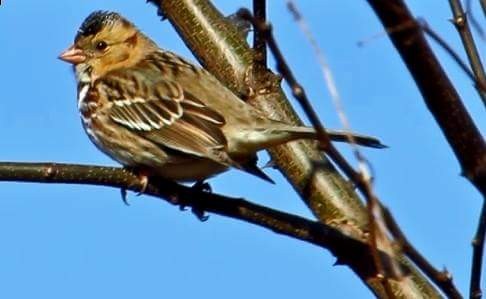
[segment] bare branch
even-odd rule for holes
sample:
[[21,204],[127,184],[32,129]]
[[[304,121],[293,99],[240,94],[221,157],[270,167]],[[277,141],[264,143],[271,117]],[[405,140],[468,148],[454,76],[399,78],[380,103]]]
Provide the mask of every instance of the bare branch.
[[[438,34],[430,27],[424,19],[417,19],[418,23],[421,29],[433,40],[441,47],[445,50],[471,80],[477,87],[477,81],[475,76],[473,72],[469,68],[467,64],[463,61],[458,53]],[[416,26],[416,24],[411,24],[412,26]]]
[[[452,21],[459,33],[471,67],[475,76],[476,88],[485,106],[486,106],[486,77],[482,63],[471,32],[469,28],[467,16],[464,12],[460,1],[456,0],[449,0],[450,5],[453,13],[453,19]],[[476,233],[473,242],[473,254],[471,270],[470,291],[470,298],[482,298],[481,283],[482,263],[484,251],[484,246],[486,230],[486,197],[483,201],[483,205],[480,216]]]
[[[480,132],[464,106],[458,94],[425,39],[421,31],[421,25],[403,27],[403,30],[388,32],[391,40],[397,49],[413,77],[429,110],[435,118],[461,165],[463,175],[468,178],[475,187],[485,196],[486,192],[486,144]],[[393,28],[405,24],[411,24],[415,22],[405,3],[401,0],[367,0],[386,28]]]
[[452,21],[456,28],[459,33],[471,67],[473,71],[475,76],[476,88],[483,103],[486,107],[486,75],[472,34],[468,24],[468,19],[465,13],[459,0],[449,0],[450,5],[453,13],[453,17]]
[[[221,15],[209,1],[203,0],[160,1],[150,0],[162,10],[202,65],[237,94],[245,96],[244,89],[250,87],[254,92],[252,97],[248,97],[248,102],[270,117],[294,124],[301,123],[281,90],[279,77],[266,70],[259,72],[250,71],[255,67],[253,53],[244,39],[236,40],[231,28],[228,28]],[[369,221],[366,212],[356,194],[328,161],[317,152],[312,142],[293,142],[270,150],[274,162],[299,193],[305,202],[321,222],[329,224],[360,240],[365,240]],[[381,258],[385,267],[399,260],[406,276],[402,279],[394,279],[392,289],[397,296],[440,298],[437,290],[398,252],[391,248],[379,248],[394,258],[390,260]],[[360,269],[352,265],[351,267],[378,297],[387,298],[382,279],[374,271],[372,276],[363,276]],[[354,254],[370,260],[366,262],[375,265],[368,249],[366,252],[355,252]],[[209,57],[219,57],[218,62]],[[226,68],[221,66],[227,64]]]
[[[330,68],[326,61],[323,53],[312,34],[311,31],[302,14],[298,9],[296,4],[291,0],[287,0],[287,6],[292,15],[314,50],[321,68],[322,74],[333,103],[343,126],[346,132],[348,132],[347,137],[352,147],[353,152],[359,164],[358,169],[366,184],[368,190],[372,190],[369,164],[364,156],[360,151],[351,133],[351,129],[350,124],[346,116],[343,108],[341,99]],[[389,274],[385,273],[383,264],[378,255],[378,237],[384,242],[390,242],[384,237],[386,228],[376,222],[383,217],[375,217],[374,211],[381,215],[381,206],[375,196],[370,197],[372,198],[368,198],[368,203],[369,233],[369,242],[374,262],[380,276],[383,277],[385,289],[389,298],[393,298],[394,296],[387,278]],[[400,277],[399,271],[394,271],[395,276]],[[285,79],[290,74],[282,74]],[[285,64],[285,61],[279,61],[280,64]],[[394,270],[397,267],[390,268]]]
[[478,299],[482,297],[481,284],[482,265],[484,250],[484,246],[486,230],[486,201],[483,201],[483,205],[481,211],[479,219],[476,233],[472,242],[473,250],[472,265],[471,269],[470,292],[470,298]]
[[[193,208],[240,220],[266,228],[274,232],[310,243],[329,250],[338,258],[338,264],[346,264],[351,266],[359,276],[366,280],[376,272],[373,265],[370,261],[372,257],[364,258],[362,254],[367,252],[367,244],[343,234],[333,227],[301,217],[252,203],[243,199],[230,197],[202,191],[198,189],[188,187],[169,181],[151,178],[144,193],[164,200],[174,205]],[[0,181],[55,183],[93,185],[97,185],[123,189],[139,192],[142,184],[141,179],[135,174],[122,168],[54,163],[32,163],[0,162]],[[383,252],[379,252],[383,259],[391,259]]]
[[[245,40],[208,0],[195,1],[191,0],[169,1],[151,0],[166,16],[201,64],[232,91],[255,106],[267,116],[290,124],[303,125],[281,89],[281,78],[255,63],[253,51]],[[357,238],[361,237],[367,225],[366,212],[359,198],[350,185],[318,149],[312,141],[303,140],[282,145],[269,149],[272,161],[297,191],[304,202],[319,220],[325,223],[331,223]],[[321,167],[314,167],[316,161]]]
[[[397,49],[413,77],[430,111],[436,120],[460,163],[462,168],[462,172],[481,193],[486,198],[486,144],[484,139],[465,108],[457,92],[424,38],[419,25],[409,27],[397,32],[389,32],[389,37]],[[413,23],[414,19],[403,1],[399,0],[388,1],[382,0],[367,0],[386,28],[394,28],[401,25]],[[479,279],[482,266],[476,262],[481,260],[482,256],[485,229],[482,227],[484,212],[481,217],[476,238],[477,244],[474,248],[473,268],[474,280],[471,284],[479,284]],[[472,286],[476,289],[480,287]]]
[[[262,36],[260,32],[253,32],[253,49],[257,58],[258,63],[264,67],[266,67],[267,63],[267,58],[266,45],[264,37]],[[253,0],[253,14],[256,18],[262,22],[266,22],[266,0]]]
[[476,18],[472,8],[472,0],[466,0],[466,5],[467,15],[468,15],[470,20],[473,27],[477,32],[483,41],[486,41],[486,36],[480,24]]
[[[265,39],[271,52],[274,56],[277,64],[277,68],[291,89],[294,96],[298,101],[314,127],[318,135],[320,144],[326,153],[353,182],[364,195],[368,202],[369,207],[369,211],[373,211],[378,205],[376,196],[373,194],[369,179],[362,174],[355,171],[352,167],[331,143],[330,138],[307,97],[304,89],[297,81],[278,46],[272,33],[271,26],[267,23],[254,18],[249,11],[245,9],[241,9],[237,14],[253,23],[256,31],[260,33]],[[369,229],[370,235],[369,241],[373,259],[378,272],[378,276],[384,281],[383,285],[388,297],[393,298],[395,297],[388,280],[389,275],[385,272],[383,264],[378,253],[377,237],[376,234],[378,227],[375,222],[374,216],[370,213]]]

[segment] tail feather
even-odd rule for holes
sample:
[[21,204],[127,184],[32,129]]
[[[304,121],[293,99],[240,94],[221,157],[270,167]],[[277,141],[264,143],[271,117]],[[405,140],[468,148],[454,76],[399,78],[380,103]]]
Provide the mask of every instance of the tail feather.
[[275,184],[275,182],[260,168],[259,168],[257,164],[258,158],[255,154],[249,159],[241,163],[239,162],[234,161],[233,163],[233,167],[234,167],[241,170],[245,172],[253,175],[270,183]]
[[[244,156],[255,153],[255,152],[292,141],[303,139],[310,139],[314,140],[318,139],[315,130],[310,127],[298,127],[274,122],[272,127],[267,125],[260,128],[251,127],[250,129],[243,128],[238,131],[233,133],[228,141],[229,152],[233,155],[239,155]],[[326,130],[332,141],[345,142],[349,142],[349,134],[351,134],[355,143],[361,146],[376,148],[386,148],[387,146],[381,143],[379,139],[371,136],[342,131]]]
[[246,163],[248,164],[241,165],[241,169],[246,172],[250,174],[254,175],[270,183],[275,184],[275,182],[255,164],[251,163]]
[[327,130],[327,132],[330,137],[332,141],[345,142],[350,142],[349,134],[353,137],[354,142],[359,145],[367,147],[382,149],[380,148],[386,148],[389,146],[384,145],[378,138],[371,136],[354,133],[344,132],[346,131],[341,131]]
[[[350,136],[352,136],[355,143],[361,146],[369,147],[374,148],[387,148],[378,138],[371,136],[344,131],[334,130],[326,130],[327,133],[332,141],[343,142],[350,143]],[[314,129],[310,127],[287,127],[286,131],[290,133],[290,140],[303,139],[317,139],[317,135]]]

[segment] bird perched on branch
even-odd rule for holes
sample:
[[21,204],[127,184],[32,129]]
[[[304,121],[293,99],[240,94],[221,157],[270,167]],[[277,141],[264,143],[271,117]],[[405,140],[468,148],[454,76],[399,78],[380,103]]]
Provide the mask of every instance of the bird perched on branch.
[[[202,180],[231,168],[237,168],[271,181],[255,164],[256,152],[297,139],[316,139],[316,132],[311,128],[294,126],[265,117],[262,113],[239,98],[207,71],[170,52],[161,49],[148,37],[142,33],[130,22],[115,12],[95,11],[84,20],[75,37],[74,44],[58,56],[62,60],[73,64],[77,81],[78,105],[84,129],[94,144],[102,151],[125,166],[136,169],[148,175],[158,176],[179,181],[191,181]],[[379,148],[383,146],[376,138],[353,134],[355,140],[361,145]],[[347,140],[345,132],[327,132],[333,140],[343,141]]]

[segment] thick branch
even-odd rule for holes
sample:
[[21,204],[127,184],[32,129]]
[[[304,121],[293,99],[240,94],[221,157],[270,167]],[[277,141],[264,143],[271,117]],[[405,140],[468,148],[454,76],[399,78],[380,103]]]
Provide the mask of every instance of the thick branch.
[[[378,199],[373,195],[371,186],[367,179],[362,175],[354,170],[353,168],[333,145],[331,140],[307,96],[304,88],[298,82],[286,61],[272,33],[271,26],[267,23],[253,17],[247,9],[240,9],[238,14],[245,19],[251,21],[257,33],[264,38],[270,50],[275,58],[278,70],[285,80],[291,89],[294,96],[302,107],[316,131],[319,138],[320,145],[332,160],[353,182],[366,198],[370,211],[373,203],[377,203]],[[369,213],[369,240],[372,256],[379,275],[383,276],[383,284],[388,297],[394,298],[388,279],[388,275],[384,270],[382,263],[378,254],[378,245],[376,241],[376,228],[375,219],[372,213]]]
[[[265,70],[253,71],[254,54],[245,41],[208,0],[182,0],[178,1],[150,0],[159,8],[174,26],[188,46],[203,66],[240,96],[248,99],[249,103],[256,106],[270,118],[278,119],[294,124],[302,124],[281,90],[279,77]],[[300,194],[303,200],[311,209],[321,222],[332,225],[344,233],[365,241],[368,223],[367,214],[359,198],[351,187],[311,142],[293,142],[271,150],[270,153],[275,163]],[[407,277],[401,280],[393,280],[395,296],[437,298],[439,293],[401,256],[397,258],[406,269]],[[386,298],[380,276],[368,277],[364,280],[377,296]],[[354,252],[361,258],[370,259],[369,250],[365,252]],[[351,267],[363,279],[358,269]],[[316,161],[320,164],[316,167]]]
[[[460,163],[463,175],[468,178],[475,187],[486,197],[486,145],[484,139],[465,108],[457,92],[442,68],[425,39],[419,25],[415,21],[405,4],[402,0],[367,0],[387,30],[390,38],[404,61],[415,81],[429,110],[437,122]],[[484,235],[486,231],[484,224],[485,212],[483,208],[475,240],[471,281],[472,293],[480,293],[481,261],[484,247]],[[401,31],[392,29],[401,27]],[[402,26],[405,24],[411,24],[411,26]]]
[[[334,228],[321,223],[252,203],[243,199],[224,196],[198,190],[169,181],[151,179],[143,193],[162,199],[172,204],[201,210],[240,220],[260,226],[281,234],[313,244],[329,250],[337,257],[338,263],[350,265],[364,280],[376,272],[370,257],[363,258],[368,250],[367,244],[346,236]],[[55,183],[94,185],[106,186],[139,192],[142,185],[140,178],[135,174],[121,168],[53,163],[28,163],[0,162],[0,181]],[[385,253],[381,252],[384,259],[388,258]]]
[[[280,87],[280,78],[264,69],[254,70],[254,53],[232,24],[230,24],[208,0],[159,1],[150,1],[158,5],[202,65],[233,91],[240,96],[248,98],[249,103],[256,106],[270,118],[279,119],[291,124],[302,124],[297,115],[290,105]],[[319,220],[337,226],[341,226],[343,230],[357,238],[362,238],[367,226],[366,212],[359,198],[350,185],[321,153],[313,142],[299,141],[272,148],[270,153],[274,162],[298,192],[304,201],[311,209]],[[319,161],[319,167],[315,167],[315,161]]]
[[[458,94],[426,41],[420,28],[402,0],[367,0],[382,22],[389,34],[391,40],[400,54],[416,83],[429,110],[435,118],[461,165],[463,175],[468,178],[481,193],[486,197],[486,143],[463,104]],[[402,30],[392,30],[400,26]],[[405,24],[412,24],[409,26],[402,26]]]

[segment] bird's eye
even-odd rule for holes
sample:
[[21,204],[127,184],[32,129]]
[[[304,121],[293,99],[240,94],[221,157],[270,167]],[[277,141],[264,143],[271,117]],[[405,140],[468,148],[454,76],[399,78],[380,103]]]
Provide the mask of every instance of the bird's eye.
[[107,47],[107,43],[103,41],[99,41],[96,45],[96,49],[102,51],[100,50],[105,50]]

